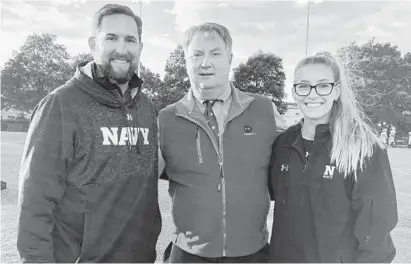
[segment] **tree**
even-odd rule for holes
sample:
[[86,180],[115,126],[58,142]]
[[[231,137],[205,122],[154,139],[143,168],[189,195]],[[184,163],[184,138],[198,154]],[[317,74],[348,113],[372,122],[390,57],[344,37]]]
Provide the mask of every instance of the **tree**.
[[[385,120],[396,123],[404,111],[411,111],[411,105],[410,67],[406,64],[407,56],[403,58],[397,46],[394,46],[389,43],[378,43],[373,39],[362,45],[359,45],[354,42],[347,46],[339,49],[338,53],[342,60],[348,72],[348,76],[351,84],[358,95],[359,100],[368,116],[375,122],[382,121],[388,117],[395,120]],[[387,113],[388,109],[391,113]]]
[[143,92],[151,99],[152,99],[157,108],[159,108],[159,102],[158,98],[159,92],[162,88],[163,86],[163,82],[161,79],[159,74],[153,72],[148,68],[141,64],[140,78],[144,81],[143,86]]
[[285,97],[284,89],[285,83],[285,75],[281,58],[272,53],[266,53],[259,51],[248,59],[246,63],[242,63],[232,71],[234,72],[233,81],[234,85],[239,89],[246,92],[261,94],[270,97],[277,107],[280,113],[283,114],[286,110],[286,105],[283,101]]
[[71,76],[71,70],[68,62],[69,56],[65,46],[57,43],[56,44],[57,36],[49,34],[31,34],[26,40],[18,52],[14,52],[12,58],[6,62],[1,73],[1,84],[2,94],[1,92],[2,101],[1,108],[7,110],[11,108],[25,112],[30,112],[41,99],[47,94],[67,81]]
[[77,54],[72,57],[71,58],[71,65],[73,69],[73,73],[74,73],[78,65],[79,64],[83,62],[90,61],[94,60],[93,59],[93,57],[91,53],[81,53]]
[[411,52],[409,52],[404,55],[404,59],[405,63],[410,64],[411,64]]
[[166,63],[165,69],[164,84],[158,91],[158,95],[157,102],[160,109],[181,99],[188,91],[190,87],[190,83],[186,69],[186,62],[183,49],[180,44],[170,55]]

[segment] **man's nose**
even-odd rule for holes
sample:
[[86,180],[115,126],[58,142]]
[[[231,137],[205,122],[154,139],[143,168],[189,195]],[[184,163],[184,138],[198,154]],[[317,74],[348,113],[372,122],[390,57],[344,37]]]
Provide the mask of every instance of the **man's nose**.
[[201,65],[203,68],[207,68],[211,67],[211,63],[210,59],[208,55],[205,55],[202,61]]
[[126,54],[126,43],[124,39],[122,38],[120,38],[117,44],[116,49],[117,53],[122,54]]

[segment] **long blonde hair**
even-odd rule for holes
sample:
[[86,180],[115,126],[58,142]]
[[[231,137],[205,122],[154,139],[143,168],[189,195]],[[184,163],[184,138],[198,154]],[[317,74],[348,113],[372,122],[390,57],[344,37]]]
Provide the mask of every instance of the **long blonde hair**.
[[332,69],[334,75],[335,81],[340,83],[340,97],[335,101],[331,110],[330,127],[332,138],[331,162],[335,162],[339,172],[344,174],[344,178],[353,173],[355,180],[357,176],[357,170],[364,170],[365,160],[373,155],[373,151],[374,145],[384,149],[386,147],[380,140],[374,130],[369,124],[370,120],[364,113],[360,105],[357,100],[355,93],[347,80],[345,73],[344,68],[337,58],[329,53],[321,53],[314,56],[307,57],[299,62],[295,68],[295,72],[303,66],[311,64],[322,64],[328,66]]

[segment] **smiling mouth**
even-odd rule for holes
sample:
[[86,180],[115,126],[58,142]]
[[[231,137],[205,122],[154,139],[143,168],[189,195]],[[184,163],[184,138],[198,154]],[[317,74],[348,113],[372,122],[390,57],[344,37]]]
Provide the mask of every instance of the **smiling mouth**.
[[125,64],[130,62],[127,60],[118,60],[115,59],[111,61],[121,64]]
[[201,73],[198,75],[203,76],[212,76],[215,74],[209,73]]
[[319,107],[323,105],[323,103],[304,103],[308,108],[312,108]]

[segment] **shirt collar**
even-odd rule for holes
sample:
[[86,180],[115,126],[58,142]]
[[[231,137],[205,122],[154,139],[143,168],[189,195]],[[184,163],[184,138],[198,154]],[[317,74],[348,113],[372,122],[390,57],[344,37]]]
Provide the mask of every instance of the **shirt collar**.
[[[230,85],[229,89],[226,89],[218,98],[214,98],[214,99],[223,100],[221,101],[226,102],[230,97],[232,93],[232,90]],[[205,99],[201,99],[196,96],[192,89],[190,89],[190,91],[195,99],[202,104],[206,101]]]

